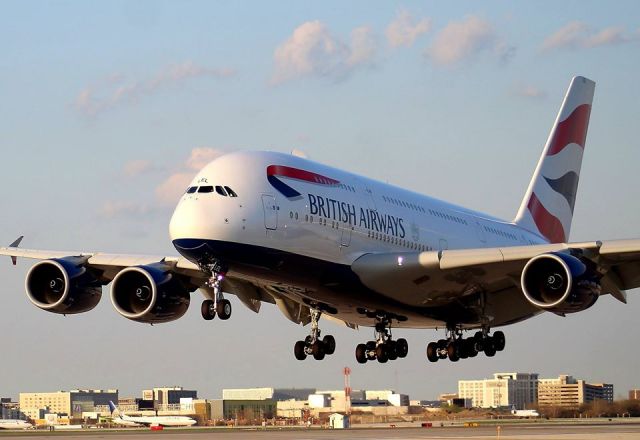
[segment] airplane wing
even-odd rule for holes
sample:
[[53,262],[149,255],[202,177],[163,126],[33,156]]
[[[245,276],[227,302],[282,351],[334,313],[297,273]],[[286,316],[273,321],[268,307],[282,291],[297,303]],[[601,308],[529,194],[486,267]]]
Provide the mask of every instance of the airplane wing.
[[565,243],[495,248],[485,248],[429,252],[365,254],[353,263],[352,268],[366,286],[384,295],[406,304],[417,306],[434,306],[445,305],[480,290],[491,293],[520,287],[520,277],[525,266],[532,258],[549,253],[570,253],[592,263],[601,276],[602,294],[608,293],[626,304],[626,290],[640,287],[640,239],[599,242]]

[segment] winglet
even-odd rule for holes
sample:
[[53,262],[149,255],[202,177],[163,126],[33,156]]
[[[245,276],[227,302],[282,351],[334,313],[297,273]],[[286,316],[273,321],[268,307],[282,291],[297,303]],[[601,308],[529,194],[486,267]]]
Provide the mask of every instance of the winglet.
[[[24,237],[25,236],[19,236],[14,242],[9,245],[9,247],[15,248],[19,247],[20,244]],[[11,256],[12,264],[15,266],[17,263],[17,257],[15,256]]]

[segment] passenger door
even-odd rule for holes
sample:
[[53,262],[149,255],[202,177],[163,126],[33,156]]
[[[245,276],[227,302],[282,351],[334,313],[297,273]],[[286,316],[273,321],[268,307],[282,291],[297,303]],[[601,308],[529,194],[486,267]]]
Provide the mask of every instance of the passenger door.
[[269,230],[276,230],[278,222],[278,206],[276,200],[274,196],[269,194],[262,194],[262,201],[264,213],[264,218],[265,228]]

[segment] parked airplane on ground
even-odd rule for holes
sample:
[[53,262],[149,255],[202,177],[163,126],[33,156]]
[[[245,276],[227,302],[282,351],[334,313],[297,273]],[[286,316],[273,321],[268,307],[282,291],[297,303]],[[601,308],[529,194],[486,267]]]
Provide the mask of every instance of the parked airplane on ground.
[[526,418],[531,418],[540,417],[540,415],[537,410],[528,409],[522,410],[517,410],[514,405],[512,407],[511,414],[517,417]]
[[[204,319],[229,319],[232,306],[222,292],[236,295],[241,302],[257,314],[262,302],[273,303],[294,323],[311,324],[310,335],[294,344],[295,357],[301,360],[310,355],[319,360],[335,351],[335,339],[330,335],[322,336],[317,322],[323,313],[352,327],[374,326],[376,339],[356,346],[356,359],[361,363],[376,359],[381,363],[408,355],[407,340],[392,338],[391,328],[446,328],[446,338],[427,344],[427,358],[433,362],[448,357],[452,362],[482,353],[492,357],[505,346],[504,332],[489,330],[528,319],[546,310],[561,316],[590,308],[606,292],[626,303],[625,290],[640,287],[640,240],[599,241],[568,243],[595,83],[583,77],[573,78],[515,220],[507,221],[290,155],[271,152],[237,152],[215,159],[198,173],[178,203],[170,223],[170,237],[182,258],[18,249],[21,239],[0,250],[0,255],[44,259],[29,269],[25,284],[29,299],[42,310],[62,314],[81,313],[93,309],[100,299],[103,285],[111,283],[111,300],[118,314],[143,323],[162,323],[180,318],[188,309],[191,292],[200,288],[206,298],[201,308]],[[463,338],[464,330],[478,329],[472,337]]]
[[112,401],[110,401],[109,406],[112,416],[112,421],[117,424],[128,426],[151,426],[178,427],[191,426],[196,424],[196,420],[186,416],[128,416],[120,412]]
[[0,419],[0,429],[29,429],[33,428],[33,425],[27,421],[19,419]]

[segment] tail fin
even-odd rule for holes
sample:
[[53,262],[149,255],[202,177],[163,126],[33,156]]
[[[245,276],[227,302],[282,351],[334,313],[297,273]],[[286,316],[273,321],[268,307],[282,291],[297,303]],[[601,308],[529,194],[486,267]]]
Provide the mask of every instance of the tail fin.
[[111,415],[115,417],[119,417],[120,415],[119,411],[116,406],[112,401],[109,401],[109,406],[111,413]]
[[566,242],[569,236],[588,126],[595,86],[595,82],[583,77],[577,76],[572,79],[560,109],[515,220],[516,224],[541,235],[552,243]]

